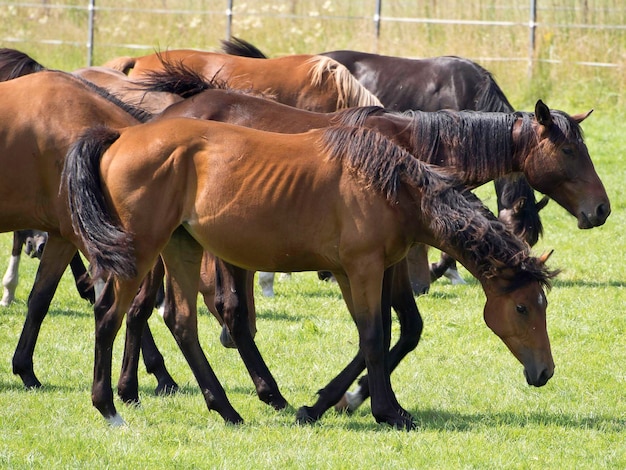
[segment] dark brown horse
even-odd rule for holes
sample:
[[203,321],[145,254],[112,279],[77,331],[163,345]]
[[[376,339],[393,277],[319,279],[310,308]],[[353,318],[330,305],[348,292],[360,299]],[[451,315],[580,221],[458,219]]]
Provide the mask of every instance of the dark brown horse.
[[208,80],[221,80],[233,89],[261,93],[282,103],[302,109],[323,112],[330,112],[349,107],[381,104],[379,100],[356,81],[346,68],[329,58],[311,55],[299,55],[263,60],[202,51],[186,50],[172,50],[136,58],[120,57],[107,62],[105,66],[126,73],[132,78],[136,80],[156,70],[162,70],[164,62],[182,64],[202,75]]
[[[288,133],[301,132],[334,124],[355,125],[370,127],[388,136],[419,158],[457,170],[461,182],[472,187],[506,174],[532,168],[536,171],[527,175],[532,182],[551,188],[549,194],[563,201],[563,194],[578,194],[576,204],[572,199],[567,205],[574,214],[578,212],[576,205],[595,200],[597,204],[608,204],[608,200],[584,145],[577,147],[576,157],[571,158],[557,151],[550,154],[531,152],[516,162],[512,160],[515,150],[511,133],[515,121],[526,122],[519,133],[528,137],[541,131],[537,128],[531,130],[532,114],[453,113],[449,112],[397,114],[376,107],[360,108],[327,114],[316,113],[299,110],[266,100],[223,90],[207,90],[174,105],[160,115],[159,119],[175,116],[182,116],[223,121],[270,131]],[[417,345],[421,332],[422,322],[404,272],[404,263],[394,277],[394,294],[391,301],[400,318],[401,336],[391,352],[394,366]],[[579,143],[580,133],[578,125],[587,115],[582,115],[571,118],[559,111],[551,112],[539,101],[536,112],[543,128],[553,127],[551,134],[556,146],[560,145],[561,134],[573,143]],[[188,72],[175,66],[161,77],[154,75],[152,85],[169,91],[182,92],[180,87],[197,92],[200,88]],[[558,169],[567,161],[576,162],[572,167],[576,176],[572,178]],[[470,139],[466,134],[470,128],[476,133]],[[536,164],[525,163],[526,159],[544,162]],[[123,372],[122,376],[130,383],[135,382]],[[166,88],[162,80],[169,73],[169,79],[165,80]],[[465,142],[466,146],[459,146],[458,142]],[[470,157],[474,153],[483,157]],[[254,310],[248,309],[253,317]],[[352,406],[357,402],[353,397]],[[366,391],[358,395],[368,395]]]
[[[111,346],[126,311],[143,279],[161,252],[166,267],[172,304],[164,317],[195,374],[209,409],[217,410],[227,423],[243,421],[232,407],[202,351],[197,337],[196,304],[198,278],[203,249],[218,255],[230,275],[218,280],[220,305],[237,344],[255,349],[247,324],[243,287],[249,270],[285,271],[328,270],[334,273],[359,332],[360,346],[356,362],[367,364],[373,414],[376,421],[411,430],[415,421],[398,403],[390,383],[389,368],[391,269],[416,242],[434,245],[453,254],[480,280],[487,298],[484,314],[486,322],[524,366],[527,382],[540,387],[553,375],[554,366],[546,329],[546,300],[543,290],[552,275],[541,260],[529,256],[528,247],[498,222],[474,196],[454,190],[455,179],[433,170],[377,133],[361,128],[331,128],[292,135],[268,133],[222,123],[189,119],[169,119],[131,127],[121,131],[99,128],[87,132],[69,151],[64,172],[74,225],[86,246],[97,275],[112,274],[96,307],[96,346],[93,398],[95,406],[111,423],[123,423],[113,404],[111,386]],[[299,422],[317,420],[325,410],[319,405],[298,411]],[[269,372],[263,362],[246,365],[258,378]],[[319,397],[331,406],[343,395],[322,390]],[[111,309],[102,308],[102,299],[112,300]]]

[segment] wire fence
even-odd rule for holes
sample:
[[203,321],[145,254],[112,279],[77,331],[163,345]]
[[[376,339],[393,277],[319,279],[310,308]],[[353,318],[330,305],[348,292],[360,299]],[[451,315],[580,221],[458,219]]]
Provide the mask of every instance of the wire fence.
[[[301,49],[306,47],[307,35],[319,38],[335,34],[334,29],[343,29],[344,48],[391,52],[399,47],[401,34],[435,46],[450,42],[450,36],[465,35],[472,44],[484,44],[462,55],[482,61],[527,61],[530,67],[537,63],[555,63],[572,62],[583,66],[613,68],[624,64],[626,45],[626,6],[622,0],[529,0],[518,2],[500,0],[468,2],[459,0],[429,0],[418,2],[398,0],[350,1],[276,0],[270,3],[235,0],[145,0],[141,3],[124,0],[61,0],[57,3],[43,2],[0,2],[0,43],[19,48],[20,43],[34,49],[39,45],[70,47],[82,52],[86,65],[93,65],[96,51],[147,50],[183,47],[204,48],[232,35],[243,37],[269,36],[273,32],[301,38]],[[585,54],[578,50],[575,58],[561,52],[569,40],[577,48],[581,37],[593,45]],[[192,30],[199,30],[206,25],[212,25],[211,30],[194,36]],[[272,43],[285,53],[292,52],[274,39]],[[136,33],[152,28],[153,34]]]

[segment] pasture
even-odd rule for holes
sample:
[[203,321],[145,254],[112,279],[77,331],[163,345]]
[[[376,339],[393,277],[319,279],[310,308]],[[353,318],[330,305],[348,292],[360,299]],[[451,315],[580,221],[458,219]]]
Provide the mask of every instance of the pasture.
[[[4,468],[301,468],[332,469],[369,467],[378,468],[626,468],[626,316],[626,275],[623,268],[626,222],[624,68],[599,69],[563,64],[538,66],[532,81],[527,81],[523,63],[485,62],[515,107],[529,111],[539,97],[555,108],[574,114],[596,108],[582,126],[591,157],[611,199],[612,213],[603,227],[578,231],[575,219],[552,201],[542,212],[545,234],[533,251],[556,250],[548,264],[562,270],[548,296],[548,326],[556,368],[554,377],[542,388],[529,388],[522,374],[522,367],[483,322],[484,293],[461,267],[467,286],[454,286],[444,279],[432,286],[429,294],[416,299],[426,325],[420,344],[393,373],[392,382],[400,402],[415,418],[419,429],[410,433],[375,424],[367,402],[351,416],[329,411],[316,425],[296,426],[295,409],[316,400],[315,393],[352,358],[358,343],[357,334],[336,285],[319,281],[314,273],[303,273],[276,284],[277,297],[269,299],[257,294],[258,324],[257,343],[291,408],[278,412],[260,401],[238,354],[219,345],[219,326],[200,301],[199,329],[203,348],[233,405],[246,422],[239,426],[226,426],[217,413],[208,413],[195,379],[161,318],[155,314],[150,321],[155,338],[181,391],[169,397],[154,396],[155,381],[140,364],[139,376],[141,407],[115,402],[129,426],[111,429],[91,404],[94,333],[93,308],[77,295],[69,270],[62,280],[42,328],[35,354],[35,371],[45,387],[28,392],[11,369],[11,360],[21,329],[38,261],[22,258],[20,283],[13,306],[0,308],[0,465]],[[416,28],[402,24],[388,27],[377,52],[410,56],[456,54],[475,58],[497,48],[518,48],[525,31],[507,33],[504,41],[493,32],[463,38],[464,26]],[[358,36],[353,24],[316,22],[297,24],[271,41],[266,31],[279,31],[288,20],[266,18],[259,27],[241,19],[233,33],[251,41],[272,56],[356,47],[371,40],[364,26]],[[173,29],[150,20],[132,24],[127,14],[100,28],[100,34],[118,42],[131,41],[170,47],[217,47],[223,28],[186,28]],[[549,54],[572,60],[593,56],[598,60],[622,60],[624,33],[592,39],[592,32],[573,30],[563,37],[573,40],[574,48],[548,30],[539,37],[539,57]],[[84,65],[83,52],[65,47],[1,44],[22,49],[47,66],[71,70]],[[77,17],[47,12],[45,24],[37,15],[24,20],[13,7],[1,14],[14,29],[46,26],[82,35]],[[11,234],[0,234],[0,271],[3,275],[10,254]],[[96,63],[135,51],[110,47],[97,50]],[[123,328],[114,346],[113,381],[115,385],[122,357]],[[491,183],[476,191],[493,210],[497,204]],[[134,32],[130,39],[119,38],[125,28]],[[307,1],[293,3],[306,10]],[[399,329],[394,319],[394,340]]]
[[[596,113],[583,124],[590,152],[611,199],[613,212],[604,226],[587,231],[576,230],[574,219],[552,202],[542,213],[547,232],[534,251],[555,248],[549,265],[563,269],[549,295],[548,324],[556,366],[555,377],[541,389],[527,387],[519,364],[485,325],[481,317],[484,295],[475,281],[466,286],[453,286],[443,280],[435,284],[428,295],[417,298],[425,323],[424,336],[416,351],[408,356],[391,377],[400,402],[415,416],[419,430],[407,434],[374,423],[367,403],[351,417],[329,411],[316,426],[295,426],[295,408],[315,401],[315,392],[345,364],[356,348],[357,334],[335,285],[319,282],[313,273],[300,274],[276,285],[277,297],[270,299],[257,296],[259,315],[257,342],[292,408],[278,413],[260,402],[236,352],[220,346],[216,321],[201,307],[200,328],[204,349],[233,404],[246,421],[242,426],[226,426],[216,413],[208,413],[194,379],[162,320],[156,315],[150,320],[156,339],[182,391],[173,397],[155,397],[152,391],[156,383],[140,366],[140,408],[117,404],[130,426],[122,429],[109,428],[90,403],[93,357],[93,316],[91,307],[76,295],[71,277],[66,274],[46,319],[35,354],[35,369],[45,385],[40,391],[25,391],[18,377],[11,373],[10,361],[23,321],[25,304],[37,264],[35,260],[23,259],[22,279],[14,305],[0,310],[0,403],[1,411],[0,462],[3,467],[146,467],[165,463],[172,468],[353,468],[364,465],[392,468],[418,468],[437,463],[448,468],[498,467],[517,468],[549,468],[591,465],[595,468],[623,468],[626,463],[623,441],[626,428],[624,315],[626,279],[621,264],[626,245],[623,238],[625,195],[622,187],[625,146],[616,116]],[[490,206],[496,203],[490,184],[478,190]],[[115,343],[114,377],[121,360],[121,340]],[[0,236],[2,252],[9,254],[10,235]]]

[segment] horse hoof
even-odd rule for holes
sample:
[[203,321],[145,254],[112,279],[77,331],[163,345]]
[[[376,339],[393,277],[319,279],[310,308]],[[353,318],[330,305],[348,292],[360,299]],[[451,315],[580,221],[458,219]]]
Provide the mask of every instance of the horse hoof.
[[305,425],[314,423],[320,418],[314,417],[311,413],[312,408],[305,406],[301,406],[303,407],[299,408],[296,414],[296,423],[301,425]]
[[38,389],[42,387],[42,383],[37,379],[35,375],[31,373],[32,374],[20,374],[20,377],[26,389],[32,390],[33,389]]
[[112,416],[106,417],[105,418],[109,425],[113,427],[120,427],[127,426],[127,424],[123,418],[118,414],[120,413],[116,413],[116,414]]
[[444,272],[444,276],[449,279],[452,285],[463,285],[468,283],[464,280],[456,269],[448,269]]
[[179,388],[177,384],[178,383],[172,382],[163,383],[159,383],[155,389],[155,395],[160,396],[165,396],[174,394],[178,392]]

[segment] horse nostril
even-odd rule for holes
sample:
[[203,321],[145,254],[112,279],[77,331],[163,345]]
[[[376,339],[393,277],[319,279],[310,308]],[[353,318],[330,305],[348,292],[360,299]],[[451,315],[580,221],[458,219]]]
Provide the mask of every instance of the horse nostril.
[[601,203],[596,209],[596,216],[601,220],[606,220],[606,219],[610,213],[610,205],[607,203]]

